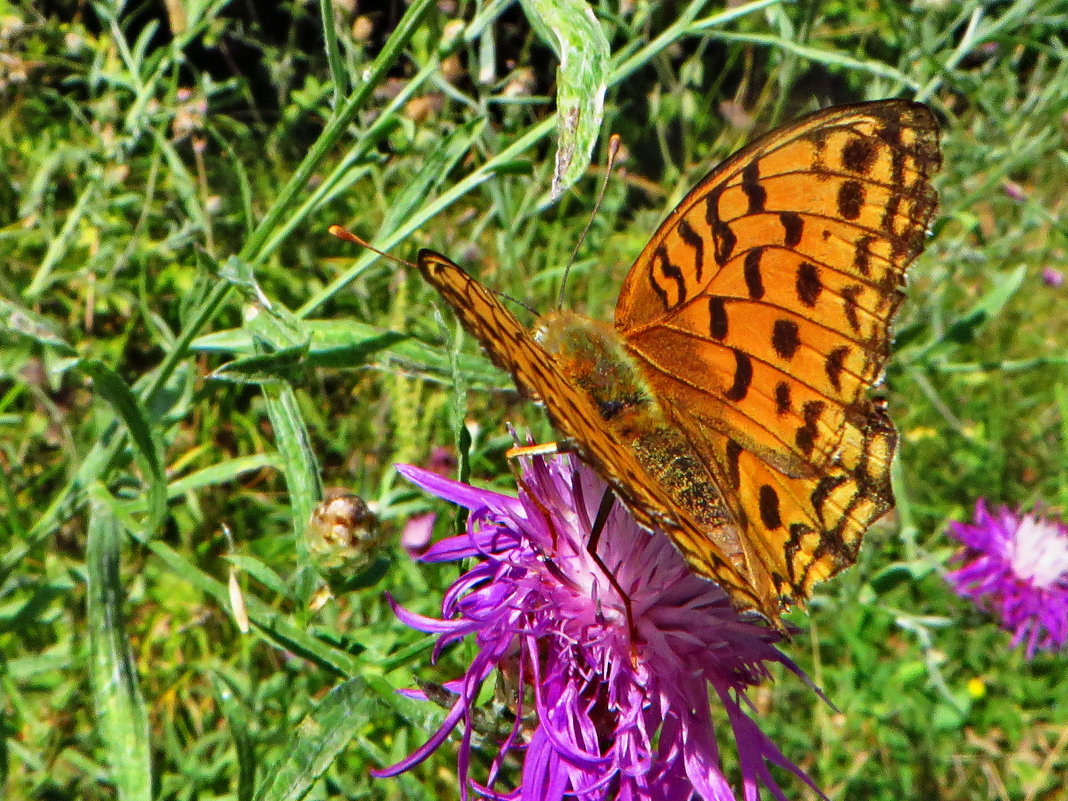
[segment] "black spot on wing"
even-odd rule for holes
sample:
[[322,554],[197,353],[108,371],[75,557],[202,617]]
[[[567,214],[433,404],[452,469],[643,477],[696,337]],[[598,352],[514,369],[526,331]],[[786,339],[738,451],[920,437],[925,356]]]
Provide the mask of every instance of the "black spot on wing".
[[822,290],[822,286],[818,268],[813,264],[804,261],[799,264],[796,280],[796,289],[799,300],[806,306],[810,308],[814,307]]
[[848,180],[843,182],[839,188],[837,199],[837,205],[839,213],[844,219],[855,220],[860,216],[865,200],[866,192],[862,184],[855,180]]
[[709,333],[712,338],[718,341],[723,341],[727,337],[729,325],[728,317],[724,298],[714,296],[709,298]]
[[784,245],[789,248],[794,248],[800,243],[804,228],[804,222],[800,215],[794,212],[781,212],[779,215],[784,234]]
[[754,214],[764,212],[767,194],[766,189],[760,184],[759,165],[759,160],[752,160],[744,169],[742,173],[742,189],[748,200],[748,214]]
[[866,277],[870,275],[870,260],[871,254],[869,250],[870,245],[876,241],[876,237],[869,235],[864,235],[856,240],[853,266],[859,274]]
[[781,527],[782,523],[779,506],[779,500],[778,495],[774,488],[768,485],[761,485],[759,492],[759,503],[758,503],[761,520],[767,530],[773,530]]
[[791,320],[779,319],[773,324],[772,345],[777,355],[786,360],[792,359],[800,346],[799,329],[797,323]]
[[790,385],[786,382],[779,382],[776,386],[775,392],[776,410],[777,414],[781,416],[789,412],[791,405],[791,392]]
[[747,395],[753,376],[753,367],[749,356],[738,349],[732,349],[736,362],[733,384],[725,394],[728,399],[735,402],[743,400]]
[[826,404],[822,401],[817,400],[805,403],[802,410],[804,424],[795,431],[795,441],[798,447],[806,456],[810,456],[813,450],[818,433],[818,425]]
[[654,252],[653,265],[665,278],[675,281],[677,288],[677,295],[673,304],[665,290],[661,288],[655,278],[655,274],[651,277],[654,289],[661,298],[666,308],[672,308],[686,297],[686,287],[684,275],[679,267],[671,262],[668,256],[667,249],[662,243]]
[[717,264],[721,266],[725,265],[733,253],[737,238],[730,226],[721,220],[719,213],[719,201],[724,190],[724,186],[718,186],[708,194],[705,204],[706,208],[706,221],[711,231],[714,248],[714,254]]
[[853,284],[843,287],[840,293],[842,297],[843,306],[843,310],[849,325],[854,332],[860,332],[860,324],[858,312],[859,308],[858,297],[863,293],[864,289],[862,286]]
[[763,247],[750,250],[745,254],[743,271],[749,297],[754,300],[761,300],[765,293],[761,273],[760,264],[763,253]]
[[825,363],[825,371],[830,382],[836,391],[841,391],[841,376],[843,372],[846,359],[849,353],[849,348],[845,346],[836,347],[826,358]]
[[846,169],[859,174],[865,175],[869,173],[877,158],[879,149],[879,145],[877,141],[867,138],[853,138],[843,147],[841,152],[842,162]]
[[704,239],[693,228],[685,218],[678,223],[677,230],[684,243],[694,250],[694,266],[696,281],[701,283],[704,261]]

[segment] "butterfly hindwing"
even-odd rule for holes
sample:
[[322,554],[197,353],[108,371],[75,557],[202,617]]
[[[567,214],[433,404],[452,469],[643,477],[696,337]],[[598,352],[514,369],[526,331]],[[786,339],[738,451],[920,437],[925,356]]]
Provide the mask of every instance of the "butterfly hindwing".
[[717,480],[725,489],[724,494],[755,560],[768,572],[776,596],[785,603],[808,598],[813,586],[855,563],[863,535],[870,525],[894,505],[890,478],[890,466],[896,444],[896,432],[882,407],[872,403],[867,419],[846,421],[837,458],[824,467],[817,479],[790,477],[720,433],[706,430],[705,453],[715,454]]

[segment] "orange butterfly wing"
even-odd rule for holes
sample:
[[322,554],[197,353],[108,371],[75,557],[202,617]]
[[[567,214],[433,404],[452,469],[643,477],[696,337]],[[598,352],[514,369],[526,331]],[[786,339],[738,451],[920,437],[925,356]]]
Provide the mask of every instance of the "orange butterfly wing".
[[511,373],[520,391],[544,405],[556,430],[573,441],[580,457],[606,479],[643,527],[662,529],[691,562],[697,560],[706,567],[705,573],[722,585],[739,606],[755,608],[775,623],[779,618],[778,605],[769,603],[767,597],[761,597],[720,548],[706,536],[689,512],[664,493],[628,447],[607,433],[595,404],[560,369],[553,356],[534,340],[530,333],[491,292],[448,259],[430,250],[421,250],[417,260],[421,274],[456,312],[466,330],[477,338],[495,365]]
[[827,109],[774,130],[727,159],[690,192],[658,230],[628,274],[617,305],[616,326],[645,373],[658,400],[705,463],[736,517],[749,558],[759,560],[782,600],[807,598],[812,584],[854,563],[864,530],[893,504],[889,472],[897,436],[883,409],[866,395],[881,380],[889,349],[889,324],[902,296],[905,270],[921,249],[938,200],[929,178],[940,166],[937,122],[925,105],[895,100]]

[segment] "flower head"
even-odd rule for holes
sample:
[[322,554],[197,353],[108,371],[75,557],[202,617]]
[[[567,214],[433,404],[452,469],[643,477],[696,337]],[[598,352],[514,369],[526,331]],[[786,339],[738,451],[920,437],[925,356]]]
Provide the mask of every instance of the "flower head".
[[1041,274],[1043,283],[1050,287],[1061,287],[1065,282],[1065,277],[1063,272],[1051,267],[1047,266],[1042,269]]
[[[440,635],[436,651],[471,634],[478,649],[463,678],[445,686],[457,696],[441,728],[409,758],[376,774],[394,776],[426,758],[462,721],[463,733],[458,762],[463,797],[470,787],[491,798],[530,799],[732,801],[737,798],[722,768],[709,701],[709,687],[715,693],[734,734],[745,801],[757,801],[762,786],[780,801],[786,798],[769,771],[769,761],[795,774],[812,787],[812,781],[780,752],[755,724],[745,691],[768,678],[768,663],[777,662],[809,681],[775,646],[781,636],[754,618],[739,616],[720,587],[693,574],[664,534],[642,531],[624,507],[613,500],[597,536],[595,554],[587,550],[607,485],[591,470],[568,457],[531,460],[522,474],[518,499],[471,487],[414,467],[397,466],[401,473],[420,487],[471,510],[466,534],[438,541],[421,558],[428,562],[475,557],[480,561],[451,586],[442,603],[443,619],[426,618],[394,605],[399,618],[414,628]],[[501,737],[486,783],[469,777],[471,740],[479,687],[496,669],[515,680],[515,725]],[[507,792],[492,789],[510,751],[523,754],[521,785]],[[532,707],[534,722],[522,727]]]
[[947,574],[946,578],[957,593],[996,615],[1005,629],[1014,632],[1013,647],[1026,640],[1026,656],[1030,659],[1038,648],[1050,650],[1064,647],[1068,639],[1068,527],[1034,514],[1017,514],[1001,506],[992,514],[981,498],[976,504],[974,524],[951,522],[950,533],[965,546],[954,558],[962,567]]

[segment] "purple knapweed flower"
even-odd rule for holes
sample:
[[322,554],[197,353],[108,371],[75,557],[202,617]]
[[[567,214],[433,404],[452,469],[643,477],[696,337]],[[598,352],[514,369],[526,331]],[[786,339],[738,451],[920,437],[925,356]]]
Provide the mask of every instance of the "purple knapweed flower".
[[950,533],[966,547],[952,559],[963,566],[947,574],[946,579],[960,596],[970,599],[979,607],[992,612],[1006,630],[1013,632],[1012,647],[1026,640],[1026,655],[1029,660],[1039,648],[1049,650],[1063,648],[1068,640],[1068,526],[1032,514],[1019,514],[1001,506],[993,513],[989,512],[983,499],[976,502],[974,524],[951,522]]
[[[746,691],[769,678],[768,663],[778,662],[813,686],[796,665],[775,647],[781,636],[754,616],[739,616],[720,587],[693,574],[665,536],[640,529],[624,506],[614,501],[598,536],[595,557],[586,548],[607,485],[593,471],[568,457],[530,459],[523,472],[518,499],[465,485],[414,467],[399,465],[398,470],[421,488],[471,510],[466,533],[436,542],[421,558],[429,563],[475,557],[479,562],[453,583],[442,601],[443,619],[424,617],[393,605],[401,620],[415,629],[440,635],[435,652],[472,634],[478,649],[463,677],[444,686],[457,697],[439,730],[407,759],[374,775],[393,776],[424,760],[462,723],[458,770],[463,799],[469,788],[494,799],[558,799],[644,801],[736,801],[735,793],[723,770],[709,702],[711,687],[732,727],[744,801],[759,800],[762,786],[780,801],[787,799],[769,771],[769,762],[791,772],[816,790],[808,775],[787,759],[754,722]],[[512,680],[514,724],[500,733],[486,782],[470,778],[472,735],[480,686],[495,670]],[[521,784],[507,792],[493,789],[509,752],[522,755]]]

